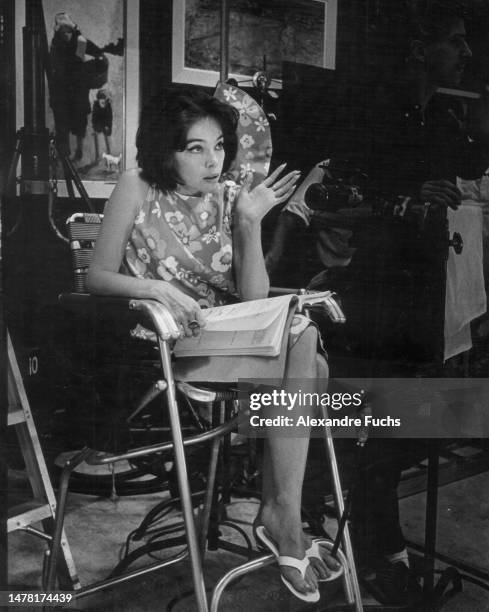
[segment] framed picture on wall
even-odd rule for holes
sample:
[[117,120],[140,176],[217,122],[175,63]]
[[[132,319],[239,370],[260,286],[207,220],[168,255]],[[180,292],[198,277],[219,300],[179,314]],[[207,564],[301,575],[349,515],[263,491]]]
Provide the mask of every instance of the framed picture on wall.
[[[46,81],[46,125],[51,132],[56,134],[58,149],[71,160],[91,197],[107,197],[111,192],[121,171],[135,164],[134,142],[139,110],[137,81],[139,72],[138,60],[139,0],[41,0],[48,45],[48,60],[51,73],[50,82]],[[18,87],[17,100],[23,101],[22,54],[22,39],[20,34],[17,46]],[[19,1],[16,5],[18,24],[25,24],[24,3]],[[18,107],[17,124],[19,128],[23,123],[22,102]],[[64,181],[58,181],[59,194],[64,195]],[[58,180],[64,177],[59,163]]]
[[[264,4],[242,0],[229,0],[229,58],[228,75],[242,82],[250,79],[256,71],[266,69],[273,80],[272,87],[281,88],[281,72],[282,60],[309,64],[324,68],[335,69],[337,10],[337,0],[292,0],[286,3],[280,0],[270,0]],[[172,81],[183,83],[190,83],[211,87],[216,85],[220,72],[221,0],[173,0]]]

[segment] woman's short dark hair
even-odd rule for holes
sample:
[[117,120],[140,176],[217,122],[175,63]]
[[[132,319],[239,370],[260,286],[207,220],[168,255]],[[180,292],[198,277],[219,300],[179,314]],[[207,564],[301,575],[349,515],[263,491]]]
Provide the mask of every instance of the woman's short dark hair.
[[233,107],[216,99],[198,88],[172,88],[152,98],[142,111],[136,139],[137,153],[137,161],[144,178],[164,191],[174,190],[180,181],[175,166],[175,152],[184,150],[189,129],[196,121],[208,117],[213,118],[222,128],[225,155],[223,167],[223,174],[228,170],[237,153],[237,138],[236,131],[239,115],[238,111]]

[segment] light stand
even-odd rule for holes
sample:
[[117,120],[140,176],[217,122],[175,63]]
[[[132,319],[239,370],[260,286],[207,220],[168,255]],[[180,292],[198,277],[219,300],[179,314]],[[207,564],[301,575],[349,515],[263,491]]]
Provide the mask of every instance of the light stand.
[[[58,146],[55,137],[50,134],[45,124],[45,75],[49,86],[51,82],[51,68],[41,0],[26,0],[26,25],[23,29],[24,97],[24,127],[17,132],[15,148],[9,168],[5,191],[6,195],[15,195],[16,174],[19,158],[21,162],[20,195],[48,195],[50,226],[60,238],[65,240],[64,236],[57,230],[51,215],[57,193],[56,166],[57,158],[61,161],[69,197],[74,200],[73,182],[85,206],[94,213],[95,209],[72,162]],[[10,236],[17,228],[21,218],[20,214],[9,234]]]

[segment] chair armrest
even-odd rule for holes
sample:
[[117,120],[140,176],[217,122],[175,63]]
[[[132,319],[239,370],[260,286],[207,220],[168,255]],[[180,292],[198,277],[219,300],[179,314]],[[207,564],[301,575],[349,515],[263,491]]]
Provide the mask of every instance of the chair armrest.
[[177,340],[180,336],[180,330],[171,313],[167,308],[157,301],[148,299],[136,299],[120,297],[91,295],[86,293],[63,293],[58,298],[60,303],[65,307],[73,311],[87,313],[94,316],[106,314],[127,316],[130,312],[141,314],[144,320],[144,324],[150,326],[162,340]]
[[131,299],[129,302],[129,309],[135,311],[141,312],[151,321],[156,332],[161,339],[166,340],[177,340],[180,336],[180,329],[174,319],[172,314],[167,308],[157,301],[148,299]]
[[330,296],[325,296],[321,301],[314,301],[310,304],[304,302],[303,310],[306,315],[312,311],[325,311],[332,322],[338,324],[346,323],[346,318],[340,306],[335,298],[335,294],[332,293]]
[[[310,310],[324,310],[333,323],[346,323],[346,318],[340,306],[335,298],[335,294],[331,293],[330,295],[322,298],[321,301],[314,301],[314,303],[309,305],[305,302],[304,307],[304,313],[307,317]],[[292,294],[302,294],[306,293],[305,289],[300,289],[280,287],[270,287],[270,294],[274,296]]]
[[273,297],[281,295],[295,294],[299,294],[304,289],[289,287],[283,287],[271,286],[269,289],[269,297]]

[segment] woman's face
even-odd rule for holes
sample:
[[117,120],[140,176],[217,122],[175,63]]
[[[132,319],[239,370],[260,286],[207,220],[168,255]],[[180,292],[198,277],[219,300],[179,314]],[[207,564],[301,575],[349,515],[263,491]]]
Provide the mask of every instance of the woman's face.
[[212,117],[206,117],[195,122],[188,130],[185,147],[182,151],[175,152],[175,168],[181,184],[177,185],[177,191],[186,195],[201,195],[214,191],[218,183],[221,174],[225,156],[223,134],[220,126]]

